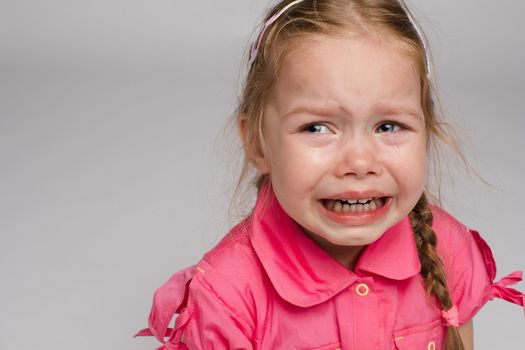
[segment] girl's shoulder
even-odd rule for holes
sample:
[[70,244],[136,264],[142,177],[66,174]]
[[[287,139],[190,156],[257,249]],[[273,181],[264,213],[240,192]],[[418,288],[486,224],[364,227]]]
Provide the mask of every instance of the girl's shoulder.
[[[251,217],[248,217],[236,226],[213,248],[195,265],[186,268],[175,273],[171,278],[155,291],[153,303],[149,319],[149,327],[138,333],[139,336],[154,336],[161,342],[166,344],[166,337],[172,346],[179,345],[181,350],[186,348],[181,345],[184,339],[195,341],[201,324],[216,327],[232,327],[227,320],[235,319],[235,329],[230,330],[231,334],[239,334],[238,339],[245,339],[245,334],[253,333],[253,316],[265,287],[262,268],[250,243]],[[173,319],[178,314],[173,328],[169,327]],[[195,348],[207,348],[201,344]]]
[[232,265],[238,265],[241,261],[245,263],[242,266],[247,268],[253,264],[255,256],[250,241],[250,235],[253,219],[250,215],[235,226],[209,251],[204,255],[201,261],[213,268],[227,275],[232,269]]
[[443,208],[434,205],[431,206],[433,217],[433,222],[432,227],[436,235],[437,242],[437,246],[440,251],[440,253],[454,256],[468,245],[473,242],[472,230],[457,219]]
[[459,310],[459,323],[463,324],[472,318],[486,302],[494,298],[500,298],[525,307],[525,295],[520,291],[507,287],[522,280],[522,273],[518,270],[504,277],[500,281],[495,281],[497,272],[496,265],[491,249],[479,232],[464,225],[450,214],[441,208],[434,206],[432,210],[434,219],[433,226],[437,242],[437,251],[443,263],[448,284],[451,290],[453,299]]
[[248,288],[254,288],[264,282],[264,271],[259,259],[258,259],[251,242],[251,234],[253,217],[249,216],[234,227],[215,247],[205,254],[201,261],[196,266],[196,276],[199,276],[196,288],[199,288],[199,284],[206,284],[207,287],[215,289],[219,293],[224,289],[228,290],[235,289],[244,294]]
[[466,272],[471,270],[476,271],[483,277],[484,284],[489,282],[490,273],[488,266],[494,264],[491,251],[487,243],[481,237],[478,232],[466,226],[445,210],[437,206],[432,206],[433,220],[432,228],[436,236],[436,249],[443,263],[446,273],[449,278],[450,284],[454,285],[460,282],[460,279],[467,277]]

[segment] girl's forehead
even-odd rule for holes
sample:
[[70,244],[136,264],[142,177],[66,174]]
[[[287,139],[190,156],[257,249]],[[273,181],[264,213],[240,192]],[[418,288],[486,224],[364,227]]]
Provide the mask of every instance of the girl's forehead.
[[360,34],[352,32],[338,35],[315,34],[305,35],[296,39],[290,44],[288,49],[285,53],[279,77],[284,73],[288,72],[297,73],[306,73],[302,67],[310,65],[310,68],[328,66],[333,69],[348,67],[362,62],[359,59],[365,56],[375,60],[378,69],[393,61],[404,66],[416,67],[414,56],[408,53],[407,45],[399,40],[393,40],[389,35],[388,37],[375,33]]
[[309,35],[297,40],[289,50],[283,61],[274,89],[276,97],[289,99],[295,95],[318,97],[332,96],[336,94],[373,92],[378,97],[420,97],[420,80],[414,59],[409,55],[397,44],[387,40],[383,37],[375,35],[350,35],[340,36],[318,35]]

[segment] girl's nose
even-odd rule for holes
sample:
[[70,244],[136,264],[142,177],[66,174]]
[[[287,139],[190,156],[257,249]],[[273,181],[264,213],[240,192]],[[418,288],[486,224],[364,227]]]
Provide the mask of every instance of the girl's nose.
[[361,179],[366,177],[380,174],[380,165],[377,158],[378,153],[372,141],[359,137],[352,140],[347,140],[343,141],[340,155],[337,166],[337,176],[339,177],[352,176],[356,178]]

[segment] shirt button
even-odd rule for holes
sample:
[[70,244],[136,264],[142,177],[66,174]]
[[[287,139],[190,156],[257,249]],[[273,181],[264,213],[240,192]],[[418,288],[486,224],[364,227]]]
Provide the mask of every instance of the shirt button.
[[427,345],[427,350],[436,350],[436,343],[434,341],[430,341]]
[[356,286],[356,292],[359,296],[364,297],[364,296],[368,295],[369,291],[369,287],[365,284],[363,283],[361,283]]

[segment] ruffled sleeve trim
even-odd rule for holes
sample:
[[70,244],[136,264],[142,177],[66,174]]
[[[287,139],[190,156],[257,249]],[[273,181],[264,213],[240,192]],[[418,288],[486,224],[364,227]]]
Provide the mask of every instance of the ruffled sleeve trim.
[[[155,336],[163,345],[156,350],[177,350],[188,349],[182,342],[182,331],[183,327],[191,318],[192,311],[186,307],[188,295],[188,291],[189,283],[192,279],[195,271],[195,266],[191,266],[176,273],[165,283],[154,292],[153,305],[150,312],[148,323],[148,327],[138,332],[135,336]],[[175,314],[179,314],[172,329],[169,325]]]
[[522,271],[516,271],[504,277],[498,281],[494,282],[496,274],[496,266],[494,258],[490,248],[476,230],[470,230],[484,261],[487,272],[491,282],[491,288],[490,299],[499,298],[521,306],[524,310],[524,316],[525,314],[525,294],[515,289],[509,287],[509,286],[522,281]]

